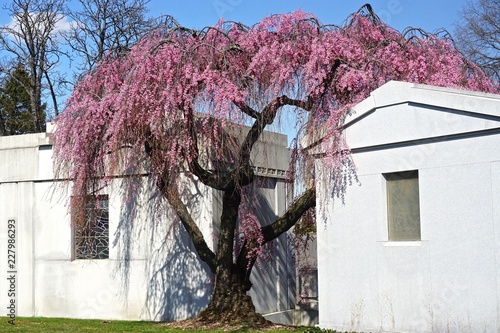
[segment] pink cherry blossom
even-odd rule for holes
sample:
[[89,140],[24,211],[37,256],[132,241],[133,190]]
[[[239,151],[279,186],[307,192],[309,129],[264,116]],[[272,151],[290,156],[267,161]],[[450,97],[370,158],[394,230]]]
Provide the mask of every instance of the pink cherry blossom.
[[[498,87],[474,64],[462,56],[454,47],[450,39],[432,35],[411,33],[403,34],[386,25],[370,12],[353,14],[343,26],[322,25],[314,15],[300,11],[271,16],[250,27],[235,23],[222,21],[212,27],[194,31],[180,26],[173,21],[152,32],[125,54],[110,54],[76,86],[64,112],[56,120],[55,145],[55,165],[58,176],[72,180],[74,196],[96,192],[115,175],[149,174],[188,230],[197,230],[181,211],[182,186],[191,178],[224,192],[230,204],[238,206],[244,242],[230,246],[230,256],[247,262],[236,265],[250,271],[262,246],[279,235],[267,236],[252,210],[241,203],[248,197],[241,194],[244,187],[252,183],[254,178],[249,152],[264,129],[268,129],[270,124],[286,124],[295,119],[298,136],[303,135],[323,126],[334,139],[328,152],[330,169],[335,177],[333,193],[341,196],[345,187],[354,177],[354,169],[348,148],[342,140],[342,121],[352,106],[369,96],[370,92],[391,80],[395,80],[488,92],[499,92]],[[203,240],[195,244],[200,255],[211,267],[215,265],[215,255],[203,247]],[[292,168],[301,165],[295,161],[307,161],[307,153],[296,146]],[[231,214],[233,220],[224,222],[228,232],[236,232],[237,214]],[[232,253],[236,246],[246,247],[245,259]],[[315,206],[315,192],[306,191],[309,207]],[[224,277],[217,266],[215,286]],[[304,175],[306,171],[295,170],[289,174],[293,177]],[[301,202],[302,194],[294,203]],[[285,227],[290,228],[295,219]],[[225,241],[234,242],[230,236]]]

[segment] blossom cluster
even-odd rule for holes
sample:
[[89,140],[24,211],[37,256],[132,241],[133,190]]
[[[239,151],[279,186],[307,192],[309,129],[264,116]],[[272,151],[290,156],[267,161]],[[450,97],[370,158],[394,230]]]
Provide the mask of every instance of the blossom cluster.
[[[76,86],[64,112],[56,120],[55,146],[56,168],[60,175],[73,180],[76,194],[92,191],[96,178],[102,179],[141,166],[159,180],[169,179],[168,184],[174,184],[181,173],[189,173],[188,164],[209,155],[211,160],[223,160],[230,164],[238,154],[237,145],[228,145],[227,136],[222,134],[228,126],[251,124],[257,116],[244,111],[242,104],[259,113],[279,97],[286,96],[295,101],[311,102],[303,104],[295,103],[278,114],[285,117],[288,112],[314,130],[319,123],[327,123],[331,133],[340,139],[331,142],[340,142],[342,119],[352,105],[366,98],[370,92],[390,80],[395,80],[490,92],[499,90],[473,63],[462,57],[449,40],[433,36],[413,36],[409,38],[381,22],[360,14],[353,15],[344,26],[323,26],[313,14],[298,11],[287,14],[271,16],[250,27],[224,21],[198,32],[174,25],[153,31],[124,55],[109,55]],[[344,156],[332,160],[335,164],[332,169],[341,171],[350,160]],[[339,149],[338,143],[331,147],[332,152]],[[309,117],[299,116],[306,111]],[[299,123],[297,129],[306,125]]]

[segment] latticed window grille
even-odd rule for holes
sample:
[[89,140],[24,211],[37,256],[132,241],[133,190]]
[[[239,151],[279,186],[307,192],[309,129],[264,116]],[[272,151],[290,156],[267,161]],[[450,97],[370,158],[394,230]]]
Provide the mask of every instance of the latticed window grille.
[[[77,221],[73,221],[74,235],[74,255],[75,259],[109,259],[109,200],[107,195],[100,195],[94,196],[87,200],[84,213],[78,216],[82,216]],[[73,197],[72,200],[78,200],[78,197]]]

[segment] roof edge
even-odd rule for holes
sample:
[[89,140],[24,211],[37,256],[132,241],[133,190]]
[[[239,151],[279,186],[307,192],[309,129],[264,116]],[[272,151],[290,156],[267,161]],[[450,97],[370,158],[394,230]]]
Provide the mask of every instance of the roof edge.
[[[438,107],[487,115],[500,118],[500,94],[487,93],[462,89],[444,87],[398,81],[391,80],[370,93],[368,97],[351,108],[351,112],[346,118],[344,122],[344,127],[348,127],[377,109],[399,104],[412,103],[426,105],[430,105]],[[301,141],[301,147],[310,149],[315,147],[322,142],[327,132],[326,126],[322,126],[314,135],[306,135]]]
[[[344,125],[347,126],[361,118],[373,110],[394,105],[408,103],[414,103],[464,111],[500,117],[500,94],[487,93],[462,89],[444,87],[413,83],[398,81],[390,81],[370,93],[369,97],[354,106],[350,115],[346,117]],[[479,107],[479,101],[482,106]]]

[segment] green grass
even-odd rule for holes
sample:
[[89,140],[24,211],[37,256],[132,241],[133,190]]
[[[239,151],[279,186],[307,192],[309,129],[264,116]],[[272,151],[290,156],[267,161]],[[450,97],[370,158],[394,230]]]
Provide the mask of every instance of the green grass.
[[[33,333],[73,332],[85,332],[100,333],[123,332],[146,333],[164,332],[173,333],[184,332],[182,333],[208,332],[205,330],[185,330],[167,327],[155,322],[133,321],[115,321],[93,320],[64,319],[60,318],[16,318],[15,325],[8,324],[8,317],[0,317],[0,332],[18,333],[16,332]],[[280,330],[273,330],[272,333],[302,333],[307,329],[298,327],[296,329]],[[236,329],[231,332],[245,333],[260,332],[252,329]],[[213,330],[207,331],[212,333],[227,332],[222,329],[218,330]]]

